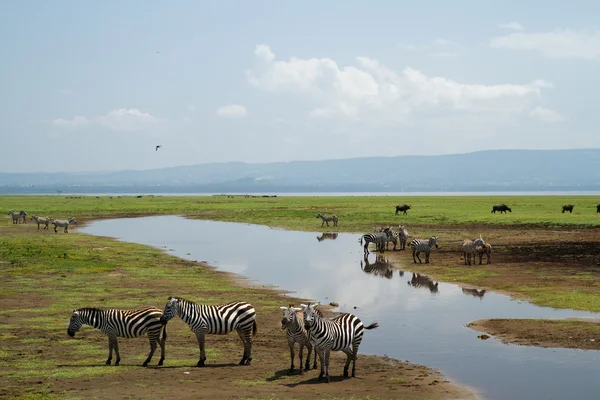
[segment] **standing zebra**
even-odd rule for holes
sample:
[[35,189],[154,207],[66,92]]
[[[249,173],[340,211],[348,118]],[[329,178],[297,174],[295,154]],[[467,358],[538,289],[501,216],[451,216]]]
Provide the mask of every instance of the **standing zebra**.
[[321,362],[321,371],[319,376],[319,380],[323,379],[323,374],[328,383],[330,382],[329,373],[329,363],[330,351],[342,351],[348,356],[344,368],[344,377],[348,377],[348,370],[351,359],[353,363],[352,370],[352,377],[356,377],[356,361],[359,346],[362,340],[364,329],[370,330],[378,327],[378,323],[375,322],[365,327],[359,318],[349,313],[342,314],[332,319],[324,318],[315,311],[319,303],[309,305],[300,304],[304,311],[304,316],[305,326],[309,333],[311,342],[315,347]]
[[11,215],[13,224],[18,224],[20,220],[22,214],[14,212],[13,210],[9,210],[8,215]]
[[21,222],[24,223],[26,222],[26,216],[28,215],[26,211],[24,210],[20,210],[19,214],[23,221]]
[[430,252],[432,247],[438,248],[438,236],[431,236],[428,240],[420,239],[414,239],[411,241],[409,246],[412,248],[413,261],[416,263],[415,254],[417,259],[419,259],[419,263],[423,263],[422,262],[419,256],[420,252],[425,252],[426,256],[426,263],[429,263]]
[[333,222],[333,226],[336,227],[338,222],[338,219],[336,215],[328,216],[324,215],[321,213],[319,213],[316,217],[316,218],[320,218],[322,219],[322,223],[321,227],[323,227],[323,224],[326,224],[328,226],[329,222]]
[[[156,349],[157,342],[161,348],[161,356],[158,365],[162,365],[165,358],[165,342],[167,337],[166,326],[163,326],[160,321],[162,314],[160,309],[153,307],[146,307],[148,308],[126,310],[118,309],[112,309],[84,308],[74,310],[72,314],[67,332],[69,336],[73,337],[83,324],[89,325],[100,330],[108,336],[109,348],[109,356],[106,362],[106,366],[111,364],[113,347],[117,356],[115,366],[119,365],[120,357],[118,342],[118,337],[132,338],[141,336],[147,332],[151,348],[149,355],[142,365],[145,366],[150,362]],[[161,329],[163,332],[162,338],[160,338]]]
[[[309,335],[304,325],[303,310],[302,308],[295,308],[292,304],[287,308],[281,305],[280,309],[282,310],[283,314],[281,322],[281,328],[286,330],[286,335],[290,351],[291,364],[290,367],[290,373],[292,373],[294,369],[294,363],[295,353],[294,349],[295,343],[299,343],[300,370],[300,374],[303,374],[305,370],[310,370],[310,361],[311,353],[314,347],[310,341]],[[303,370],[303,352],[305,346],[308,352]],[[313,369],[317,369],[317,356],[316,349],[315,347]],[[320,309],[316,311],[321,315]]]
[[181,319],[187,323],[196,335],[200,350],[200,358],[197,364],[198,367],[203,367],[206,359],[205,348],[205,334],[226,334],[236,330],[244,345],[244,353],[239,365],[250,365],[252,358],[252,336],[256,334],[257,328],[255,310],[251,304],[244,302],[233,302],[221,305],[201,305],[182,298],[170,297],[165,305],[161,321],[164,325],[175,316],[179,315]]
[[68,220],[55,220],[51,223],[54,225],[54,230],[56,234],[58,232],[56,227],[64,227],[64,233],[68,233],[68,228],[70,224],[77,224],[76,218],[72,217],[67,221]]
[[475,256],[477,247],[484,246],[485,243],[481,235],[479,237],[473,240],[467,239],[463,240],[462,245],[464,260],[464,265],[471,265],[471,262],[476,263]]
[[482,265],[482,258],[485,253],[487,257],[487,264],[491,264],[491,256],[492,248],[491,244],[487,243],[486,242],[483,246],[479,246],[475,248],[476,254],[480,255],[479,256],[479,265]]
[[399,234],[400,246],[400,250],[405,250],[406,245],[408,237],[409,237],[408,231],[406,230],[405,226],[401,225],[397,228],[399,228]]
[[31,220],[37,221],[36,222],[38,226],[38,230],[40,229],[40,225],[44,225],[44,230],[47,230],[49,225],[49,223],[53,220],[49,217],[39,217],[34,214],[31,215]]
[[384,246],[388,238],[391,234],[389,228],[385,228],[383,232],[377,233],[370,233],[362,235],[359,241],[362,246],[363,241],[365,242],[364,247],[364,254],[368,256],[369,252],[368,247],[370,243],[375,243],[378,250],[384,251]]

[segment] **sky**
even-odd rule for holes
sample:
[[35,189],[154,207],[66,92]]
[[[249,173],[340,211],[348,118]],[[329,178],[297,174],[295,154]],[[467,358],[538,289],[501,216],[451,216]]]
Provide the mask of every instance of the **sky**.
[[600,2],[588,1],[383,1],[218,1],[113,1],[92,2],[32,0],[5,2],[0,20],[0,172],[97,171],[152,168],[233,161],[254,163],[380,156],[451,154],[493,149],[545,149],[600,148],[598,92],[600,88]]

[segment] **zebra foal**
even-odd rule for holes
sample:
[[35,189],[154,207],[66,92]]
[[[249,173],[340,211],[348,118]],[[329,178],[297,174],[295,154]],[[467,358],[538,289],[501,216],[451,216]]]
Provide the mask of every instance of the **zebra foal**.
[[333,222],[333,226],[336,227],[338,222],[338,219],[336,215],[328,216],[325,215],[321,213],[320,213],[315,217],[317,218],[321,218],[322,220],[322,224],[321,226],[322,228],[325,223],[328,227],[329,226],[329,222]]
[[463,240],[462,244],[461,244],[463,251],[464,260],[464,264],[467,265],[475,264],[476,260],[475,261],[475,256],[477,247],[484,246],[485,243],[481,235],[479,237],[473,240],[467,239]]
[[316,308],[320,303],[316,303],[309,305],[301,304],[304,314],[305,327],[309,333],[311,342],[315,347],[321,362],[321,371],[318,380],[322,380],[324,376],[328,383],[330,382],[329,373],[329,360],[331,351],[343,351],[347,356],[346,362],[344,368],[344,377],[348,377],[348,372],[350,361],[353,361],[352,372],[352,377],[356,377],[356,362],[358,350],[365,329],[370,330],[378,327],[378,323],[375,322],[365,327],[359,318],[349,313],[342,314],[332,319],[324,318],[317,312]]
[[47,230],[49,225],[49,223],[53,220],[49,217],[39,217],[34,214],[31,215],[31,220],[37,221],[36,222],[38,227],[38,231],[40,229],[40,225],[44,225],[44,230]]
[[161,323],[166,325],[168,321],[177,315],[190,326],[191,330],[196,334],[200,350],[200,358],[197,364],[198,367],[203,367],[206,359],[205,346],[205,334],[226,334],[236,330],[244,345],[244,352],[239,365],[250,365],[252,358],[252,336],[256,334],[257,328],[255,310],[251,304],[244,302],[233,302],[221,305],[201,305],[179,297],[170,297],[164,308]]
[[[89,325],[100,330],[108,336],[109,356],[105,365],[111,365],[113,350],[114,349],[116,356],[115,366],[118,366],[121,359],[119,351],[118,337],[132,338],[141,336],[147,332],[151,347],[149,355],[142,365],[145,366],[150,362],[155,352],[157,343],[161,346],[161,356],[158,365],[163,365],[165,357],[165,344],[167,336],[166,327],[161,324],[160,319],[162,315],[162,310],[154,307],[147,307],[147,308],[124,310],[125,309],[115,309],[83,308],[74,310],[70,320],[67,332],[69,336],[74,337],[76,332],[80,329],[82,325]],[[160,338],[161,329],[163,333],[162,338]]]
[[[302,374],[306,371],[310,370],[310,360],[313,347],[310,341],[309,335],[304,325],[303,310],[302,308],[297,308],[292,305],[288,307],[281,306],[280,308],[283,314],[281,322],[281,329],[286,329],[286,335],[290,352],[291,363],[290,368],[290,373],[294,372],[295,343],[299,343],[300,374]],[[314,355],[314,360],[313,369],[317,369],[317,354],[315,348]],[[303,369],[303,352],[305,346],[308,352]],[[316,311],[320,314],[320,310]]]
[[68,220],[55,220],[51,223],[54,225],[54,230],[56,234],[58,232],[56,227],[63,227],[64,229],[64,233],[68,233],[68,228],[70,224],[77,224],[76,218],[72,217]]
[[416,263],[415,254],[420,264],[422,262],[419,256],[420,252],[425,252],[426,258],[425,263],[429,263],[430,252],[433,247],[438,248],[438,236],[431,236],[430,238],[425,240],[423,239],[414,239],[411,241],[409,246],[412,248],[413,261]]

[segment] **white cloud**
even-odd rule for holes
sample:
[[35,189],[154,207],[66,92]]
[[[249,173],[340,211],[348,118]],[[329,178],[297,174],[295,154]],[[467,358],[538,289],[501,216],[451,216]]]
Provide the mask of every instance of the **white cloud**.
[[225,106],[219,107],[216,111],[217,115],[221,117],[237,118],[244,117],[247,113],[245,106],[232,104],[232,105]]
[[521,24],[515,21],[512,21],[512,22],[500,24],[498,26],[499,28],[517,31],[521,31],[525,29]]
[[71,119],[58,118],[51,121],[53,124],[60,127],[70,129],[75,129],[79,127],[85,126],[89,124],[89,120],[82,116],[76,116]]
[[540,106],[538,106],[532,110],[529,115],[534,118],[540,121],[544,122],[553,123],[562,122],[566,120],[566,118],[556,111],[549,109],[543,108]]
[[139,109],[117,109],[110,112],[103,116],[97,117],[97,122],[102,125],[112,130],[120,132],[131,132],[156,128],[164,122],[148,113],[141,112]]
[[491,39],[490,44],[492,48],[539,52],[549,58],[568,59],[566,58],[600,59],[600,30],[576,31],[574,30],[564,29],[551,32],[539,33],[516,33]]
[[474,113],[489,113],[495,115],[506,113],[520,113],[530,108],[540,96],[542,89],[552,85],[540,79],[527,84],[500,84],[496,85],[466,84],[442,77],[431,77],[414,68],[406,67],[398,73],[382,65],[376,60],[365,57],[356,57],[357,66],[340,66],[331,58],[313,58],[305,59],[293,57],[286,61],[278,60],[268,46],[260,45],[255,52],[261,62],[253,69],[246,72],[249,84],[266,91],[304,96],[316,104],[309,115],[313,117],[334,116],[353,119],[406,121],[410,116],[443,112]]

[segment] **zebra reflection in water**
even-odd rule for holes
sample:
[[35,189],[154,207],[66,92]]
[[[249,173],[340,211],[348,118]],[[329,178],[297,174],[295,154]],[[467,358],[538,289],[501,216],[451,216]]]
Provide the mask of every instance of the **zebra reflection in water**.
[[378,254],[374,263],[370,263],[367,255],[364,256],[364,260],[360,262],[361,268],[364,272],[389,279],[393,278],[393,267],[391,263],[389,263],[387,258],[383,256]]
[[485,289],[479,290],[475,288],[460,288],[462,289],[462,293],[466,295],[470,295],[474,297],[478,297],[481,299],[483,298],[486,292],[486,290]]
[[320,242],[327,239],[332,240],[333,240],[337,239],[338,235],[338,233],[327,233],[323,232],[321,236],[317,236],[317,240]]
[[434,283],[432,279],[428,276],[417,273],[412,273],[412,277],[410,281],[407,282],[409,286],[412,286],[418,288],[427,288],[433,294],[439,292],[438,286],[439,282]]

